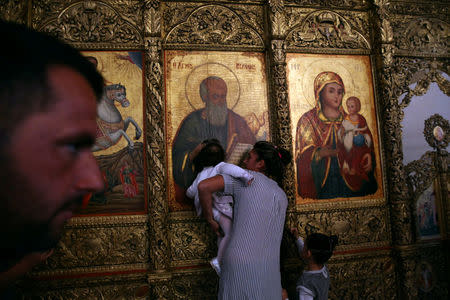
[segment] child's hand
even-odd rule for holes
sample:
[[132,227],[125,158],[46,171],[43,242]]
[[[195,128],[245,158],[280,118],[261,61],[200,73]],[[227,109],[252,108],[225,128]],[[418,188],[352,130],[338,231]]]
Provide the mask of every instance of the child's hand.
[[292,234],[293,234],[296,239],[297,239],[299,238],[298,229],[294,227],[293,226],[290,230]]

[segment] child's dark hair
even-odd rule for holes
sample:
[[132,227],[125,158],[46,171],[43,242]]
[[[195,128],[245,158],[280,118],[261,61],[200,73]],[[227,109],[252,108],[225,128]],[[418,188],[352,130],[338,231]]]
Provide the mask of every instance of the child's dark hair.
[[316,264],[322,265],[327,262],[332,255],[334,249],[338,242],[338,237],[334,235],[330,236],[325,235],[320,233],[313,233],[308,235],[305,241],[306,248],[311,252],[313,259]]
[[278,184],[281,185],[284,173],[285,167],[291,162],[292,156],[289,151],[279,147],[275,146],[269,142],[263,141],[258,141],[253,148],[257,155],[259,160],[264,160],[266,169],[265,172],[269,177],[273,177]]
[[221,162],[225,160],[225,152],[219,141],[216,139],[207,139],[202,142],[205,146],[201,150],[198,155],[194,158],[193,163],[195,168],[195,172],[198,173],[202,171],[206,167],[210,166],[214,166]]

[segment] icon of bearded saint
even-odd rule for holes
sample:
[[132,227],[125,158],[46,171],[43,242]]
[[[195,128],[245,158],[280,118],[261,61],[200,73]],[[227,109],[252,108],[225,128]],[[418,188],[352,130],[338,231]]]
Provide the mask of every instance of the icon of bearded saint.
[[189,200],[185,197],[185,192],[195,178],[194,168],[192,163],[198,148],[203,140],[214,138],[220,141],[226,152],[227,159],[232,152],[237,143],[254,144],[256,140],[255,136],[247,124],[244,118],[227,108],[227,84],[223,79],[217,76],[209,76],[200,83],[200,96],[205,106],[192,112],[184,118],[179,127],[173,142],[172,155],[173,174],[175,183],[175,202],[187,204]]

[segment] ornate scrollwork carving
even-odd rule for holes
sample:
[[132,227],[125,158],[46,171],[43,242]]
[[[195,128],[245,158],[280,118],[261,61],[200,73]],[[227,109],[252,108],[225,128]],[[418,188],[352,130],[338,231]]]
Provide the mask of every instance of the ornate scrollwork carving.
[[405,166],[405,172],[410,193],[412,201],[414,200],[428,188],[435,178],[437,174],[434,161],[435,152],[426,152],[420,159],[411,162]]
[[145,0],[144,5],[144,17],[145,23],[144,21],[145,30],[146,34],[148,34],[152,35],[160,33],[161,29],[161,21],[160,0]]
[[326,10],[322,10],[320,11],[315,11],[308,15],[301,23],[287,34],[286,41],[289,48],[301,47],[324,48],[353,49],[370,49],[371,47],[368,39],[353,26],[351,25],[352,23],[342,16],[332,11]]
[[102,2],[88,1],[72,4],[66,8],[55,18],[51,19],[40,26],[39,30],[45,31],[62,39],[74,43],[116,43],[120,45],[142,45],[142,37],[140,31],[129,21],[122,17],[118,11],[111,6]]
[[394,33],[391,24],[391,18],[389,10],[390,6],[390,0],[375,0],[374,3],[376,5],[377,9],[378,18],[375,18],[375,30],[379,29],[380,33],[379,47],[381,47],[381,58],[383,61],[384,66],[388,67],[392,65],[393,61],[393,58],[396,48],[393,44]]
[[[386,67],[380,73],[382,85],[381,86],[382,111],[385,112],[381,115],[384,126],[385,152],[388,167],[387,172],[387,177],[390,178],[389,185],[389,194],[391,202],[401,201],[404,204],[396,204],[392,206],[393,217],[392,217],[394,237],[397,237],[404,242],[409,241],[409,236],[402,236],[410,230],[410,226],[404,222],[410,221],[407,204],[408,198],[408,192],[403,170],[403,163],[402,144],[401,139],[402,133],[400,124],[403,118],[403,108],[407,106],[414,95],[420,95],[425,93],[431,81],[440,82],[441,89],[446,90],[446,84],[441,74],[442,70],[446,70],[446,63],[437,59],[430,61],[432,62],[421,59],[405,58],[395,58],[391,66]],[[417,83],[412,87],[410,86],[414,83]],[[400,226],[397,230],[396,226]]]
[[160,6],[161,1],[159,0],[144,0],[145,8],[148,9],[153,9],[157,10]]
[[[400,73],[395,75],[398,83],[405,85],[402,88],[405,94],[402,98],[398,100],[401,109],[403,109],[409,105],[413,96],[419,96],[423,95],[427,92],[431,82],[436,82],[441,90],[447,95],[450,96],[450,81],[446,80],[441,70],[448,71],[447,69],[446,63],[435,60],[433,60],[429,63],[423,60],[408,60],[408,65],[404,65],[405,69]],[[413,62],[418,62],[414,67],[412,64]],[[412,88],[409,86],[415,84]]]
[[148,197],[152,200],[149,208],[150,236],[150,244],[152,257],[151,262],[153,270],[160,271],[167,270],[169,263],[169,240],[167,232],[168,224],[168,209],[166,183],[166,176],[164,128],[164,105],[162,96],[162,67],[161,38],[157,37],[148,37],[146,40],[145,66],[147,71],[145,80],[146,84],[146,96],[147,94],[145,126],[148,139],[146,160],[147,166],[147,175]]
[[[270,68],[271,70],[273,80],[271,82],[273,94],[272,101],[270,101],[270,111],[273,112],[271,116],[273,120],[271,124],[277,124],[278,127],[270,129],[273,133],[275,143],[292,152],[292,146],[291,127],[287,88],[286,69],[286,45],[284,40],[271,40],[271,55],[272,59]],[[294,170],[292,164],[286,168],[283,184],[283,188],[286,192],[290,205],[293,205],[295,200],[294,186]]]
[[353,249],[356,247],[379,247],[389,244],[389,221],[383,206],[378,207],[363,208],[334,211],[325,211],[304,213],[296,215],[293,226],[297,227],[301,236],[306,236],[314,232],[322,232],[339,235],[339,249]]
[[226,7],[217,5],[206,5],[194,10],[184,21],[173,28],[167,35],[165,42],[169,44],[210,45],[225,46],[257,46],[262,47],[264,43],[261,36],[252,28],[246,24],[242,18],[230,9]]
[[146,282],[146,276],[143,274],[134,274],[130,275],[120,275],[93,277],[45,281],[37,280],[27,282],[26,289],[20,289],[23,293],[21,299],[94,299],[148,299],[149,289]]
[[446,19],[449,14],[449,8],[447,0],[437,0],[433,1],[415,1],[413,6],[411,2],[389,1],[390,3],[391,11],[397,14],[406,15],[416,15],[420,16],[427,15],[433,15],[446,21]]
[[391,225],[393,229],[393,237],[395,242],[400,245],[404,245],[411,244],[414,240],[414,236],[412,230],[412,216],[410,204],[405,201],[398,201],[391,203],[391,208],[392,214],[391,221]]
[[7,21],[15,22],[24,24],[26,22],[27,10],[27,4],[25,1],[17,0],[6,0],[6,1],[2,3],[2,7],[0,10],[0,19]]
[[172,281],[171,283],[172,275],[169,273],[156,272],[158,273],[152,273],[148,275],[148,280],[150,287],[150,299],[168,300],[173,298],[172,288]]
[[[197,4],[186,2],[176,2],[178,3],[164,2],[162,6],[164,25],[164,37],[171,29],[187,20],[192,11],[193,11],[200,6]],[[263,35],[265,23],[264,22],[264,12],[262,8],[258,6],[238,5],[231,5],[231,9],[243,19],[247,25],[256,30],[261,37]]]
[[207,271],[203,270],[195,272],[189,271],[183,271],[174,273],[172,281],[173,295],[172,299],[182,300],[185,299],[217,299],[217,294],[218,278],[212,269],[208,267]]
[[328,265],[330,270],[332,286],[331,285],[329,296],[332,299],[367,299],[372,298],[389,299],[396,300],[396,292],[394,264],[391,258],[386,251],[377,254],[349,255],[344,255],[331,259]]
[[352,9],[358,9],[367,8],[369,4],[370,3],[366,0],[284,0],[286,3],[295,4],[302,6],[326,7],[334,7]]
[[74,272],[73,268],[77,268],[77,272],[89,273],[91,267],[100,266],[108,266],[129,264],[146,263],[149,254],[148,245],[148,234],[146,228],[141,226],[133,226],[121,227],[117,225],[111,228],[74,228],[66,230],[55,250],[55,252],[47,261],[45,265],[41,265],[38,273],[44,272],[47,274],[55,273]]
[[276,37],[279,37],[284,35],[287,29],[286,23],[285,20],[284,8],[284,4],[283,0],[269,0],[270,11],[271,27],[272,35]]
[[449,121],[445,119],[439,114],[435,114],[426,120],[425,119],[424,130],[424,135],[427,142],[431,147],[436,149],[440,152],[445,149],[446,149],[449,143],[450,139],[450,128]]
[[392,27],[390,23],[390,13],[389,15],[390,0],[375,0],[374,3],[377,7],[377,11],[379,16],[381,20],[380,25],[379,23],[381,34],[381,39],[382,43],[391,43],[393,40],[393,32]]
[[45,21],[43,20],[48,20],[57,18],[58,14],[67,6],[67,2],[62,1],[58,2],[53,0],[43,0],[41,1],[33,1],[32,6],[32,14],[31,19],[33,28],[38,28]]
[[444,56],[448,55],[450,25],[447,23],[441,20],[433,18],[422,18],[399,16],[395,19],[394,32],[395,39],[394,37],[396,47],[399,49],[399,54],[417,54],[435,56]]
[[172,234],[171,238],[172,260],[172,265],[183,265],[193,260],[202,261],[206,259],[214,257],[214,252],[216,248],[215,241],[215,237],[205,222],[197,218],[181,218],[179,219],[172,219],[170,228]]

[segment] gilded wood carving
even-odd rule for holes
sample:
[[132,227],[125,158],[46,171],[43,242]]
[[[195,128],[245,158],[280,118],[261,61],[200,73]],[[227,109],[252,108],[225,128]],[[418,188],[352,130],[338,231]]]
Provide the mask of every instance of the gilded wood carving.
[[288,49],[306,48],[316,49],[325,49],[329,48],[336,49],[370,49],[370,38],[367,31],[368,25],[367,15],[363,14],[350,14],[342,15],[333,11],[325,10],[313,11],[304,17],[300,23],[291,29],[286,38]]
[[262,23],[255,20],[261,20],[261,11],[254,10],[243,10],[238,7],[229,7],[218,5],[193,6],[189,4],[178,5],[172,6],[165,12],[164,17],[169,26],[174,23],[170,30],[166,29],[165,44],[168,46],[172,46],[189,44],[190,48],[203,45],[214,46],[223,48],[228,46],[253,47],[263,48],[263,42],[261,34],[262,30]]
[[[34,2],[33,12],[37,19],[33,20],[36,29],[47,32],[71,43],[77,44],[80,47],[85,47],[89,44],[89,48],[110,48],[115,44],[114,48],[124,48],[137,47],[141,46],[143,40],[141,31],[142,24],[137,17],[130,12],[134,11],[143,11],[137,6],[138,2],[122,1],[117,1],[123,4],[135,4],[134,7],[129,6],[125,13],[116,6],[102,2],[92,1],[77,2],[67,6],[65,3],[55,3],[51,1]],[[120,3],[114,3],[113,4],[120,5]],[[47,17],[44,19],[39,19],[43,17]]]

